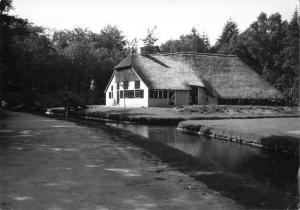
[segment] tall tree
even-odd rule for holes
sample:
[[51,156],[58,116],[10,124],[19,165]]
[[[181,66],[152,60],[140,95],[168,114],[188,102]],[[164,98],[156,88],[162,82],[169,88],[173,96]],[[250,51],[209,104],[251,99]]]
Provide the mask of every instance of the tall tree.
[[147,32],[146,38],[142,39],[144,45],[142,49],[143,51],[143,53],[150,54],[159,52],[159,47],[155,45],[155,42],[159,39],[155,37],[154,32],[155,31],[157,27],[155,26],[154,28],[150,29],[148,27]]
[[139,39],[135,38],[133,39],[129,42],[127,43],[128,47],[129,53],[134,54],[138,52],[138,40]]
[[251,24],[249,28],[241,34],[240,39],[238,53],[242,58],[246,59],[246,62],[273,84],[280,75],[281,73],[281,65],[282,59],[279,55],[284,46],[284,42],[287,24],[287,21],[282,21],[280,13],[275,13],[268,18],[265,13],[261,13],[255,22]]
[[238,27],[236,23],[230,19],[230,20],[227,21],[223,29],[222,33],[215,46],[217,53],[222,54],[235,54],[236,52],[238,41],[239,32]]
[[292,105],[299,105],[299,70],[300,66],[299,65],[299,24],[298,20],[299,18],[298,10],[296,9],[291,20],[288,25],[287,29],[287,33],[284,42],[284,49],[282,50],[280,55],[283,59],[282,66],[281,65],[282,71],[281,75],[276,82],[277,87],[284,92],[288,100],[288,103]]

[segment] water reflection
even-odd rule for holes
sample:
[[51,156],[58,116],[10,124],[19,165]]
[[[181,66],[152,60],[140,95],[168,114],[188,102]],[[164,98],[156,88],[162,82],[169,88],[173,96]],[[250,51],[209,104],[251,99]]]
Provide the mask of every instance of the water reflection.
[[230,142],[211,139],[204,136],[194,136],[183,134],[176,129],[176,127],[154,126],[116,123],[106,123],[108,125],[131,131],[134,133],[149,139],[162,142],[172,147],[201,159],[204,160],[215,163],[216,167],[222,168],[222,170],[227,170],[234,173],[249,177],[267,186],[272,186],[285,193],[297,194],[298,190],[298,181],[297,177],[298,165],[298,160],[296,157],[279,153],[272,152]]

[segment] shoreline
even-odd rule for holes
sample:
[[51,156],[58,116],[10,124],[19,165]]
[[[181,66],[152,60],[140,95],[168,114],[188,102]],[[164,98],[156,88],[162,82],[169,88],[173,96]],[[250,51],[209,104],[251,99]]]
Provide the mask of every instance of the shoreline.
[[[86,119],[102,121],[109,121],[127,123],[137,123],[149,125],[178,125],[180,122],[188,120],[214,120],[237,119],[251,119],[274,118],[300,118],[300,113],[284,113],[262,114],[189,114],[185,115],[172,112],[168,109],[156,111],[156,108],[148,112],[146,110],[148,109],[140,110],[130,110],[112,110],[83,112],[79,112],[74,114],[70,114],[70,116],[73,116]],[[64,110],[58,109],[49,109],[51,114],[56,114],[64,116]]]
[[[234,125],[228,125],[230,120],[221,120],[214,123],[210,121],[184,121],[179,123],[177,129],[184,133],[188,134],[197,135],[204,135],[219,140],[229,141],[263,149],[284,153],[299,156],[299,135],[294,135],[287,133],[280,132],[276,131],[276,128],[273,129],[264,133],[264,135],[261,131],[268,130],[263,127],[265,125],[257,125],[261,128],[255,128],[257,132],[252,131],[250,132],[241,131],[238,127],[234,127],[239,123],[245,126],[251,126],[251,120],[255,120],[259,124],[260,124],[259,120],[267,121],[267,117],[264,119],[251,119],[247,121],[240,122],[236,122],[232,121]],[[280,121],[280,117],[274,120]],[[282,118],[281,121],[288,119]],[[262,122],[267,123],[269,122]]]
[[[204,125],[204,121],[210,121],[218,122],[232,120],[241,120],[245,121],[270,119],[271,120],[278,120],[286,118],[292,119],[299,118],[300,114],[287,114],[265,115],[251,115],[235,116],[237,115],[229,116],[218,116],[214,115],[208,116],[179,118],[171,117],[160,117],[162,118],[145,116],[125,116],[121,114],[106,114],[95,112],[80,114],[73,114],[69,115],[69,118],[86,120],[89,121],[112,122],[131,124],[159,125],[164,126],[170,125],[177,126],[177,129],[186,134],[199,135],[204,135],[219,140],[229,141],[263,149],[299,156],[299,145],[295,137],[291,136],[281,136],[269,134],[269,136],[263,136],[253,133],[245,133],[229,129],[222,129],[209,125]],[[64,117],[64,112],[54,112],[50,114],[41,114],[50,117]],[[262,143],[261,140],[266,141],[267,138],[267,143]],[[288,143],[283,143],[287,139]],[[195,123],[192,125],[189,123],[191,122]],[[273,142],[271,138],[275,139]]]

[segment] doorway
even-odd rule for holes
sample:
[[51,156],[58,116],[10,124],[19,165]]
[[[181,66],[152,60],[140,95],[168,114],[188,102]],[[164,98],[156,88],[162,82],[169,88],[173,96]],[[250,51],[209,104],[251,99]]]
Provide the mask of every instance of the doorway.
[[194,86],[191,86],[190,97],[190,103],[191,105],[196,104],[198,104],[198,87]]
[[173,91],[169,91],[169,105],[174,105],[175,103],[175,92]]
[[117,103],[119,106],[120,98],[119,91],[117,91]]

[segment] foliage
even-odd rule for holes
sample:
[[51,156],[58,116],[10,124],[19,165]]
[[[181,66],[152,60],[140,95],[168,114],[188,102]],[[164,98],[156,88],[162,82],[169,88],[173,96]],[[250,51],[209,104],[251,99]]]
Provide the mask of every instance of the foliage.
[[190,34],[180,36],[179,40],[169,40],[162,44],[161,47],[162,52],[167,53],[177,52],[181,51],[198,52],[208,52],[210,45],[207,35],[203,34],[200,36],[196,29],[192,27]]
[[142,39],[144,46],[142,48],[143,53],[147,54],[151,54],[159,52],[159,47],[155,45],[155,42],[159,39],[154,36],[154,32],[157,27],[156,26],[152,29],[149,29],[148,27],[147,32],[147,36],[143,39]]
[[128,47],[129,53],[134,54],[138,52],[138,42],[137,38],[134,38],[134,39],[127,43]]
[[125,48],[126,42],[125,38],[120,30],[115,26],[106,26],[98,33],[94,33],[86,29],[78,28],[70,30],[55,31],[52,36],[46,34],[45,29],[31,24],[26,20],[9,15],[8,12],[12,8],[10,0],[1,1],[1,77],[1,90],[4,92],[15,92],[25,94],[39,93],[46,94],[56,93],[62,90],[72,91],[87,97],[91,80],[95,79],[96,90],[95,90],[97,98],[102,98],[104,89],[107,81],[112,73],[114,65],[126,56],[129,50]]
[[215,46],[215,50],[220,54],[235,54],[236,48],[237,48],[239,32],[237,24],[231,20],[228,20],[225,25],[223,29],[222,33]]
[[296,11],[290,23],[286,21],[282,21],[281,15],[278,12],[268,17],[265,13],[261,13],[258,17],[256,21],[251,24],[249,28],[244,31],[239,37],[239,42],[236,51],[239,56],[249,65],[272,84],[280,90],[286,95],[288,104],[297,105],[299,100],[298,91],[298,81],[299,59],[299,28],[297,21],[298,14]]
[[281,76],[277,79],[276,84],[279,89],[283,91],[287,98],[289,104],[293,104],[295,105],[299,104],[299,67],[300,69],[299,62],[299,30],[298,15],[298,11],[296,10],[291,21],[288,26],[286,36],[284,40],[284,47],[280,54],[283,59],[281,64],[282,72]]
[[83,93],[87,93],[90,85],[90,81],[94,78],[96,87],[96,95],[103,98],[103,93],[106,83],[110,76],[113,68],[129,51],[125,48],[126,42],[122,33],[116,26],[109,26],[104,27],[99,34],[90,31],[86,29],[76,28],[70,31],[58,31],[54,33],[52,41],[59,55],[66,64],[64,65],[68,81],[66,84],[67,88],[80,94]]

